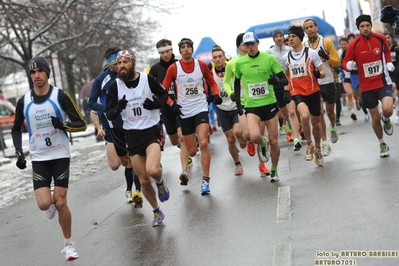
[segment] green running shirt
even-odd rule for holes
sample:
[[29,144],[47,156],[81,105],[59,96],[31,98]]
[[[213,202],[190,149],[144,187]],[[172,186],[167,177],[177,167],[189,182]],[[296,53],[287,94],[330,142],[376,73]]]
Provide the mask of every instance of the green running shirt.
[[236,78],[240,78],[243,83],[245,103],[245,107],[250,108],[259,107],[272,104],[276,102],[275,92],[273,86],[268,84],[268,80],[270,77],[283,71],[282,67],[274,56],[260,51],[257,57],[253,58],[248,55],[243,56],[237,60],[235,68],[235,74]]

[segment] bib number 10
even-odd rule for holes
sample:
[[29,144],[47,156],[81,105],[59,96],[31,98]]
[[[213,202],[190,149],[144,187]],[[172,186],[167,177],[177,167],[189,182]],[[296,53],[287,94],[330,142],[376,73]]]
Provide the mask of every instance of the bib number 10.
[[141,107],[135,107],[137,108],[132,108],[133,115],[136,116],[141,116],[142,115],[142,111]]

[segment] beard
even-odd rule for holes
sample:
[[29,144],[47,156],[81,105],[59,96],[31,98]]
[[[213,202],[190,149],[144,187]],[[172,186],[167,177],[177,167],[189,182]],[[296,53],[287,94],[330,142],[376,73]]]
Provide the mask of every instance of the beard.
[[136,68],[132,67],[128,69],[124,68],[122,69],[127,71],[122,73],[121,74],[121,70],[118,71],[117,77],[123,81],[126,82],[134,79],[135,75],[135,69]]

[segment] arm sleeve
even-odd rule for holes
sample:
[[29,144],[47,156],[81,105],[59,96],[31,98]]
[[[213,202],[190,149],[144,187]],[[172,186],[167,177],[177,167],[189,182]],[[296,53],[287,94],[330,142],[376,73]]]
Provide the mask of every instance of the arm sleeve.
[[337,51],[334,45],[330,39],[324,39],[325,45],[327,51],[326,51],[330,57],[330,58],[328,61],[328,63],[332,65],[333,67],[337,67],[341,65],[341,60]]
[[172,104],[171,100],[168,96],[168,93],[161,84],[157,81],[155,77],[154,77],[150,74],[148,74],[148,82],[151,90],[153,94],[155,94],[160,101],[165,105],[165,104],[170,105]]
[[98,103],[98,98],[100,97],[101,93],[101,84],[99,79],[95,79],[92,88],[88,101],[88,106],[90,110],[103,113],[105,112],[105,106],[101,104]]
[[87,126],[82,114],[76,104],[71,98],[68,94],[61,90],[60,91],[59,96],[59,100],[61,105],[64,109],[67,114],[69,119],[70,119],[70,122],[67,122],[66,126],[66,131],[71,132],[76,132],[85,131],[87,127]]
[[234,94],[238,96],[239,98],[241,94],[241,79],[236,77],[234,83]]
[[279,79],[280,85],[281,86],[286,86],[288,85],[288,81],[283,71],[279,72],[278,74],[276,74]]
[[199,60],[199,63],[205,80],[211,90],[213,95],[218,95],[219,93],[219,89],[217,84],[213,77],[212,73],[207,66],[205,62]]
[[226,65],[225,71],[225,75],[223,81],[223,85],[224,89],[229,97],[233,92],[233,90],[230,84],[234,77],[233,66],[233,61],[229,61]]
[[107,97],[106,112],[107,118],[112,121],[113,120],[114,120],[118,117],[120,113],[116,110],[116,108],[118,101],[118,93],[117,88],[116,81],[113,81],[113,82],[110,86]]
[[18,100],[16,107],[15,115],[14,120],[14,124],[11,131],[14,146],[16,150],[22,150],[22,133],[21,129],[25,118],[24,119],[23,108],[24,110],[23,101],[23,97]]

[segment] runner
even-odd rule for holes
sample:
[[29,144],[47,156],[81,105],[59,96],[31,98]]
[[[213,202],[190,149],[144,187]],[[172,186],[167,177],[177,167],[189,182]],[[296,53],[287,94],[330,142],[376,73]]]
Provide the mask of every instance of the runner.
[[[348,71],[357,68],[359,73],[359,80],[362,97],[363,107],[368,108],[371,116],[373,129],[380,143],[380,158],[390,157],[389,148],[383,137],[383,130],[389,136],[393,134],[393,127],[390,118],[393,112],[392,82],[388,72],[395,70],[392,60],[390,50],[385,35],[372,32],[372,24],[370,15],[361,15],[355,20],[360,33],[348,46],[346,54],[342,64],[343,68]],[[382,113],[379,109],[379,100],[381,103]],[[380,124],[382,119],[383,127]]]
[[[274,86],[274,89],[279,109],[286,124],[287,141],[293,141],[293,151],[299,151],[303,145],[299,139],[299,122],[296,113],[296,109],[295,104],[288,90],[283,87]],[[273,40],[275,44],[266,52],[271,54],[276,57],[281,66],[282,64],[282,57],[292,49],[284,44],[284,32],[280,29],[276,29],[273,33]]]
[[[168,135],[172,145],[179,145],[180,149],[180,159],[182,171],[179,178],[181,181],[180,185],[187,185],[189,178],[188,167],[193,165],[192,159],[189,155],[181,132],[180,117],[176,115],[170,107],[167,105],[161,108],[161,116],[166,129]],[[173,52],[172,42],[166,39],[162,39],[157,42],[156,47],[160,56],[160,61],[153,65],[150,69],[149,73],[154,77],[161,83],[162,83],[165,77],[168,67],[176,62],[175,56]],[[174,101],[176,99],[175,94],[175,88],[173,83],[167,90],[170,98]]]
[[320,119],[322,143],[322,150],[323,156],[327,156],[331,151],[331,147],[327,141],[327,135],[326,131],[327,127],[324,117],[324,113],[326,113],[329,119],[330,123],[328,127],[330,132],[330,139],[332,143],[336,143],[338,140],[338,133],[335,125],[336,121],[335,108],[335,100],[336,90],[334,82],[333,67],[337,67],[341,65],[341,60],[332,41],[319,35],[317,23],[312,19],[306,19],[304,22],[303,27],[309,39],[304,43],[305,47],[308,47],[317,52],[323,63],[323,68],[327,76],[318,80],[320,87],[320,94],[325,106],[325,111],[324,110],[324,106],[322,106]]
[[[278,107],[273,86],[286,86],[288,82],[277,59],[273,56],[259,51],[259,41],[255,33],[251,32],[246,32],[243,37],[243,42],[248,50],[248,54],[238,59],[236,63],[235,74],[234,93],[237,106],[240,114],[241,104],[239,95],[241,95],[241,79],[243,76],[243,87],[245,103],[245,114],[247,117],[247,126],[251,129],[249,132],[251,141],[261,145],[262,154],[266,157],[266,148],[269,141],[271,147],[270,154],[272,165],[271,169],[270,182],[279,181],[277,170],[278,161],[280,156],[280,149],[278,141],[278,121],[277,117]],[[261,133],[261,124],[265,124],[268,134],[269,140]]]
[[210,181],[210,170],[211,154],[209,148],[209,118],[207,97],[207,93],[204,89],[204,80],[210,87],[216,104],[221,104],[222,100],[219,95],[218,87],[208,67],[205,62],[193,58],[193,43],[191,39],[187,38],[182,38],[178,44],[180,53],[183,58],[173,64],[168,69],[163,84],[164,88],[169,88],[172,83],[175,83],[176,97],[177,104],[181,106],[181,128],[184,140],[190,156],[195,156],[197,152],[197,142],[195,133],[197,133],[200,152],[201,152],[201,163],[203,176],[201,187],[201,194],[205,195],[210,193],[209,183]]
[[[294,49],[283,57],[283,63],[285,74],[289,77],[290,81],[289,86],[291,94],[296,104],[300,119],[307,143],[307,150],[305,156],[305,161],[310,161],[314,159],[315,165],[322,166],[324,162],[321,150],[321,130],[320,125],[321,107],[320,88],[317,79],[324,78],[325,74],[321,60],[318,54],[314,50],[304,46],[302,42],[304,37],[304,29],[299,26],[290,26],[288,30],[289,45]],[[312,135],[315,143],[313,146]]]
[[[122,127],[123,123],[121,116],[119,116],[113,121],[108,120],[105,114],[106,110],[106,103],[108,91],[111,84],[117,77],[117,67],[118,69],[116,58],[118,53],[121,49],[115,46],[113,46],[106,49],[104,53],[104,59],[108,67],[103,73],[96,77],[88,101],[88,106],[91,111],[90,117],[97,130],[97,137],[101,139],[104,138],[106,146],[106,153],[109,166],[114,171],[118,170],[121,164],[125,167],[124,173],[126,181],[126,186],[125,195],[127,204],[134,202],[134,208],[141,208],[143,203],[141,192],[141,186],[138,178],[134,172],[126,148],[125,133]],[[132,193],[133,183],[135,183],[136,190]]]
[[154,219],[151,226],[159,226],[163,224],[163,220],[165,216],[158,205],[154,189],[151,183],[151,179],[155,180],[158,191],[158,197],[161,202],[167,201],[170,195],[169,191],[162,176],[162,170],[160,162],[161,152],[159,140],[160,136],[158,125],[160,118],[159,108],[167,102],[178,113],[179,107],[168,96],[167,92],[155,78],[143,72],[135,72],[136,58],[132,50],[122,50],[117,54],[118,70],[118,77],[111,85],[107,98],[106,113],[108,118],[112,121],[121,114],[126,137],[127,147],[133,167],[141,183],[143,194],[153,209]]
[[[260,144],[255,148],[254,143],[250,139],[249,132],[247,124],[247,119],[245,115],[239,115],[239,124],[241,131],[241,136],[237,135],[236,136],[242,149],[245,148],[250,156],[254,156],[257,152],[258,164],[258,168],[260,173],[262,177],[270,175],[270,170],[267,168],[266,163],[269,158],[268,152],[266,153],[267,157],[263,157],[260,151]],[[247,49],[242,41],[244,33],[239,33],[236,38],[236,46],[238,50],[238,55],[227,62],[225,70],[225,75],[223,81],[223,86],[228,96],[234,97],[234,91],[231,87],[231,84],[233,84],[235,79],[235,64],[238,59],[247,54]],[[241,99],[241,105],[245,107],[245,100],[243,96],[243,90],[241,90],[240,101]],[[264,133],[264,124],[261,128],[262,136]],[[241,82],[241,88],[243,85]]]

